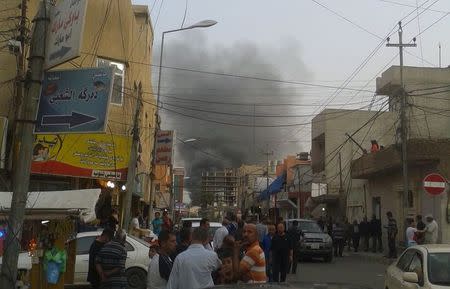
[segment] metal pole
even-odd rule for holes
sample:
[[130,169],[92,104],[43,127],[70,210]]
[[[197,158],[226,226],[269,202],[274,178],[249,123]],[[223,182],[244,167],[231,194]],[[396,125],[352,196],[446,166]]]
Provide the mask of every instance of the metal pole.
[[[408,180],[408,174],[407,151],[407,120],[406,116],[407,102],[406,95],[404,87],[403,70],[403,56],[402,27],[400,21],[399,26],[399,38],[400,76],[400,82],[401,90],[400,88],[401,98],[401,127],[402,149],[402,160],[403,182],[403,201],[407,200],[409,187]],[[403,212],[403,217],[405,216],[405,212]],[[402,206],[403,209],[406,206]]]
[[162,38],[160,52],[159,67],[158,80],[157,95],[157,99],[155,111],[155,123],[153,143],[152,158],[152,172],[153,178],[150,189],[150,193],[149,198],[150,202],[149,215],[149,219],[151,223],[154,214],[153,211],[153,200],[155,195],[156,163],[156,147],[157,135],[160,128],[159,118],[160,96],[160,92],[162,72],[163,53],[164,47],[164,41],[166,32],[162,32]]
[[[406,112],[407,108],[407,96],[405,92],[403,74],[403,47],[416,47],[416,43],[412,44],[403,43],[402,35],[403,33],[402,27],[402,23],[398,22],[399,28],[398,34],[399,36],[399,44],[391,44],[389,43],[385,46],[390,47],[399,47],[400,65],[400,99],[401,103],[400,108],[401,132],[401,136],[402,158],[402,164],[403,186],[403,202],[407,200],[409,188],[408,178],[407,155],[407,140],[408,136],[407,127],[407,116]],[[405,206],[402,205],[403,211],[403,218],[405,214]]]
[[25,83],[25,91],[24,100],[22,103],[22,110],[21,119],[16,120],[18,133],[14,142],[15,147],[13,159],[13,177],[12,181],[13,189],[13,194],[11,204],[11,209],[8,218],[4,254],[1,268],[0,283],[0,288],[14,288],[17,277],[17,265],[20,248],[27,197],[29,187],[30,177],[31,159],[33,147],[33,131],[36,114],[37,105],[40,93],[45,56],[46,37],[45,37],[49,23],[47,1],[44,1],[41,5],[37,16],[35,19],[35,25],[31,40],[30,59],[30,70]]
[[136,174],[138,154],[138,150],[140,139],[139,134],[139,122],[142,103],[142,86],[140,82],[137,87],[135,82],[135,88],[137,91],[138,96],[136,102],[133,130],[132,132],[133,136],[127,175],[127,182],[125,194],[123,201],[122,207],[122,211],[124,215],[123,219],[122,228],[128,232],[129,225],[131,220],[131,216],[130,212],[132,203],[132,195],[136,188]]

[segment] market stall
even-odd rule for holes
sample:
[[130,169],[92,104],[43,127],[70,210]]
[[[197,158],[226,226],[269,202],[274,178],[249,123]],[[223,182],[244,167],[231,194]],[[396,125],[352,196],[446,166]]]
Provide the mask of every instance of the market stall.
[[[64,284],[69,284],[73,283],[76,248],[75,242],[66,242],[76,236],[77,226],[80,222],[89,222],[95,219],[95,205],[100,193],[101,189],[89,189],[86,190],[52,191],[40,192],[31,192],[28,196],[21,245],[23,252],[19,257],[19,284],[23,284],[25,288],[29,284],[32,289],[64,288]],[[0,226],[6,228],[8,213],[9,215],[12,194],[11,192],[0,192]],[[8,234],[8,230],[4,228],[4,235]],[[3,243],[0,248],[6,249]]]

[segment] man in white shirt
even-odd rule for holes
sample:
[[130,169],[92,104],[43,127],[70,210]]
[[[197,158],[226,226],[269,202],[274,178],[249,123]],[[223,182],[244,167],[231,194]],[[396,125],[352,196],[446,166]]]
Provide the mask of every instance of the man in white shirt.
[[130,232],[129,232],[131,235],[139,237],[140,231],[139,232],[140,228],[139,219],[140,213],[137,211],[131,221],[130,226]]
[[214,250],[217,251],[222,246],[224,238],[229,234],[227,227],[229,223],[229,221],[225,218],[222,223],[222,227],[221,227],[218,229],[216,231],[213,238]]
[[438,236],[438,225],[436,221],[434,219],[432,215],[428,215],[426,218],[427,224],[424,231],[425,233],[425,244],[437,244]]
[[147,289],[165,289],[170,276],[173,264],[173,260],[169,256],[175,252],[176,248],[176,236],[174,233],[166,231],[162,231],[158,239],[160,248],[158,254],[153,256],[148,267],[147,282]]
[[212,287],[214,284],[211,274],[215,270],[219,269],[222,263],[215,252],[206,250],[204,246],[208,243],[208,230],[202,227],[198,227],[194,229],[192,236],[192,242],[187,250],[179,254],[175,260],[169,280],[167,285],[167,289],[200,289]]
[[406,233],[407,243],[407,247],[417,245],[417,243],[414,237],[417,231],[417,230],[414,226],[414,220],[412,219],[407,219],[407,226]]

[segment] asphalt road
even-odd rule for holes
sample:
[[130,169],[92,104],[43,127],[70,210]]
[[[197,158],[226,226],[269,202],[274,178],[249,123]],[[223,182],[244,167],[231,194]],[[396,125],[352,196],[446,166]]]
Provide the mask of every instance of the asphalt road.
[[356,285],[361,285],[367,288],[379,289],[383,289],[384,285],[384,275],[387,265],[369,258],[365,258],[362,256],[357,256],[351,255],[333,259],[332,263],[326,263],[321,260],[304,261],[298,264],[296,276],[292,275],[288,275],[288,280],[296,281],[320,283],[324,282],[341,283]]

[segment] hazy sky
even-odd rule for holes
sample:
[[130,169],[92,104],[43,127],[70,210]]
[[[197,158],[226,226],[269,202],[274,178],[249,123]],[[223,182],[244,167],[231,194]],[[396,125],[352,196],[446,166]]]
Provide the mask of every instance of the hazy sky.
[[[450,64],[448,53],[450,49],[450,15],[445,14],[450,10],[450,1],[446,0],[274,0],[188,0],[184,27],[205,19],[217,20],[218,24],[210,28],[179,32],[166,35],[164,65],[232,74],[254,76],[338,87],[344,84],[347,78],[354,77],[346,86],[353,88],[364,88],[374,92],[374,81],[367,82],[379,75],[383,68],[398,64],[397,49],[385,47],[381,42],[390,32],[391,42],[398,43],[397,24],[403,17],[405,43],[421,32],[417,40],[418,47],[408,49],[405,55],[405,64],[415,66],[438,66],[438,43],[442,44],[442,67]],[[299,107],[289,111],[281,108],[274,109],[276,113],[305,114],[304,118],[275,120],[277,124],[309,122],[312,116],[322,109],[318,104],[327,103],[332,95],[332,104],[360,102],[343,108],[357,108],[366,106],[372,98],[373,92],[363,92],[356,95],[352,90],[335,93],[336,88],[325,88],[286,84],[276,84],[272,94],[263,92],[273,88],[258,85],[257,81],[249,80],[247,86],[243,80],[238,85],[240,91],[248,89],[244,96],[227,93],[229,84],[223,83],[214,87],[214,94],[205,99],[252,103],[266,103],[270,102],[316,104],[316,107]],[[280,129],[282,133],[278,135],[267,129],[259,128],[253,131],[253,148],[250,148],[252,131],[236,131],[236,139],[244,139],[243,135],[249,135],[244,144],[255,159],[262,158],[261,151],[267,144],[278,156],[310,149],[310,126],[301,126]],[[155,32],[154,50],[157,61],[162,31],[180,28],[185,11],[186,0],[133,0],[134,4],[148,4]],[[179,71],[175,77],[164,76],[166,83],[162,85],[163,91],[179,97],[194,98],[208,97],[206,90],[198,87],[205,86],[208,82],[197,83],[194,75]],[[216,127],[218,132],[223,129],[229,141],[235,128],[219,125],[196,129],[186,130],[187,118],[166,116],[164,125],[168,128],[177,130],[182,137],[210,138]],[[213,147],[198,141],[197,146],[216,154],[223,155],[220,150],[214,151]],[[223,111],[244,113],[236,108],[222,107]],[[376,52],[365,65],[360,66],[376,48]],[[243,119],[242,123],[251,123],[251,119]],[[263,109],[255,114],[270,113]],[[248,58],[251,68],[245,70]],[[232,59],[233,65],[228,65],[227,58]],[[240,59],[243,67],[236,65]],[[194,124],[202,127],[202,121]],[[206,115],[217,120],[217,116]],[[423,7],[416,11],[417,5]]]

